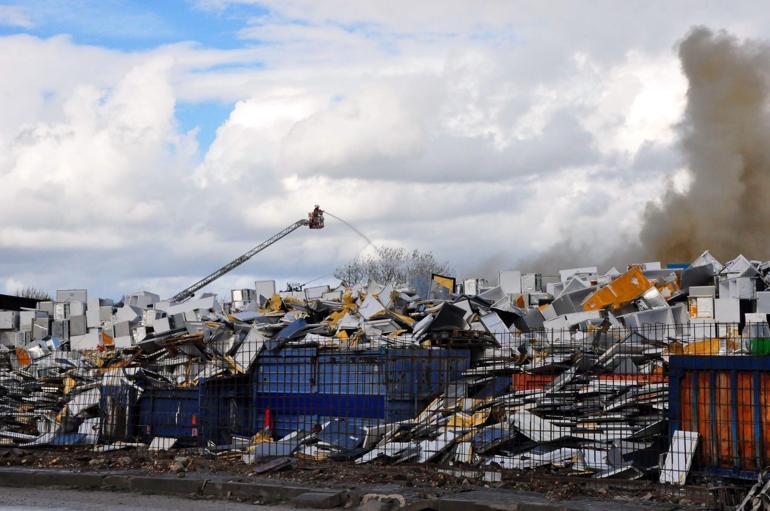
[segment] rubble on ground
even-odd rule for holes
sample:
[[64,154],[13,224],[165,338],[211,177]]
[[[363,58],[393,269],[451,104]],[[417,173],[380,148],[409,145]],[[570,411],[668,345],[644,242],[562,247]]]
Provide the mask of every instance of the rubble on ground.
[[[481,488],[504,488],[545,493],[554,499],[565,498],[590,497],[620,501],[652,501],[677,503],[684,497],[681,489],[672,490],[648,481],[596,481],[592,484],[585,484],[580,480],[561,476],[546,469],[522,471],[466,470],[455,469],[439,471],[431,465],[373,463],[365,470],[355,463],[335,461],[319,462],[291,458],[294,462],[287,467],[285,458],[273,458],[257,465],[234,463],[231,457],[206,454],[197,449],[184,449],[152,453],[143,448],[131,449],[111,456],[93,453],[90,448],[83,446],[68,446],[52,448],[0,448],[0,466],[102,473],[106,470],[162,476],[174,474],[178,477],[177,458],[186,458],[184,469],[186,479],[224,480],[242,482],[254,482],[255,476],[278,482],[317,485],[326,485],[331,488],[381,488],[384,480],[396,492],[417,499],[430,499],[444,494]],[[699,503],[712,504],[715,500],[706,487],[690,486],[687,490],[687,497]],[[492,473],[503,476],[501,482],[489,482]],[[273,467],[268,471],[263,471],[269,462]],[[469,472],[477,472],[473,478]]]
[[[283,353],[312,347],[314,354],[387,352],[447,354],[458,349],[469,356],[414,414],[394,421],[340,415],[319,415],[313,425],[298,424],[294,430],[280,432],[268,422],[251,422],[224,442],[219,437],[205,441],[210,453],[236,453],[249,464],[269,455],[311,460],[346,459],[361,465],[376,460],[397,464],[434,462],[519,469],[554,467],[597,478],[658,478],[661,454],[668,450],[666,364],[670,354],[739,355],[770,352],[767,316],[770,311],[770,264],[739,257],[723,265],[706,251],[690,265],[669,267],[651,262],[599,273],[596,267],[565,269],[554,276],[503,270],[495,286],[481,279],[456,280],[440,275],[412,282],[312,288],[276,293],[274,281],[258,281],[253,289],[234,290],[227,304],[208,294],[175,304],[147,292],[132,293],[117,301],[88,297],[85,290],[57,290],[56,299],[17,311],[0,311],[0,445],[20,447],[87,444],[103,450],[120,449],[141,440],[157,450],[170,449],[177,438],[112,432],[120,407],[107,406],[124,398],[109,389],[132,392],[132,403],[151,389],[193,389],[219,381],[251,375]],[[339,395],[356,393],[340,385]]]

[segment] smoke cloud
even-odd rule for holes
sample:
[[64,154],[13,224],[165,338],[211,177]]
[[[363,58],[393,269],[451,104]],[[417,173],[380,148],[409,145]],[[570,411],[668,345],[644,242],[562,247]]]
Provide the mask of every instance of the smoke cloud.
[[640,239],[644,250],[657,259],[688,263],[707,248],[718,258],[727,259],[742,253],[750,257],[765,258],[769,257],[770,237],[765,235],[770,227],[770,125],[768,118],[770,51],[766,45],[751,41],[742,42],[724,32],[715,33],[700,26],[692,30],[679,46],[679,55],[683,71],[689,82],[685,115],[680,127],[681,145],[692,179],[689,189],[683,195],[669,188],[660,205],[647,204]]
[[670,184],[661,200],[646,203],[638,239],[626,240],[607,250],[606,257],[596,257],[596,251],[582,241],[569,238],[562,240],[530,261],[524,261],[521,266],[535,271],[552,272],[559,268],[599,263],[600,269],[615,266],[622,270],[626,264],[652,260],[681,263],[691,262],[707,248],[720,260],[732,259],[740,253],[750,258],[770,259],[770,193],[770,113],[768,109],[770,97],[770,46],[754,41],[741,41],[723,31],[714,32],[704,27],[695,27],[677,46],[683,72],[688,81],[687,100],[684,116],[677,128],[680,146],[691,180],[686,192],[680,193]]

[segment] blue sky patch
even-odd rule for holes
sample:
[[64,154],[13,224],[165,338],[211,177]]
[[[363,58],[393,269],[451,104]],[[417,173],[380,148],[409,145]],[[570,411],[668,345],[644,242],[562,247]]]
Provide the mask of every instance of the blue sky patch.
[[205,154],[216,136],[216,130],[229,116],[233,108],[233,104],[228,104],[212,101],[198,103],[182,102],[177,103],[175,111],[175,115],[181,131],[187,132],[193,129],[198,128],[197,138],[201,155]]
[[237,33],[252,17],[265,15],[267,11],[259,6],[250,5],[236,6],[220,12],[200,9],[185,0],[140,1],[112,0],[75,0],[67,2],[48,0],[17,0],[8,2],[0,1],[0,5],[18,6],[33,24],[31,28],[0,26],[0,35],[26,33],[42,37],[49,37],[60,34],[70,34],[75,42],[129,51],[143,50],[183,41],[194,41],[208,47],[227,49],[242,47],[244,42],[237,37]]

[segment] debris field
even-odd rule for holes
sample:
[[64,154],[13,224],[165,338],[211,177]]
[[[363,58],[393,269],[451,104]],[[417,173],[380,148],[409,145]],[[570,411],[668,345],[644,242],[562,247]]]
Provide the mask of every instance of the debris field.
[[695,463],[701,431],[669,430],[669,356],[748,356],[769,354],[770,264],[739,257],[723,264],[706,252],[688,265],[641,264],[599,273],[596,266],[561,270],[557,276],[502,270],[496,283],[434,275],[409,282],[311,288],[278,292],[273,281],[258,281],[253,289],[233,290],[227,303],[205,293],[177,303],[148,292],[131,293],[116,301],[88,297],[86,290],[57,290],[56,299],[0,313],[0,445],[17,448],[87,445],[96,453],[140,448],[159,453],[179,447],[195,448],[207,456],[258,467],[268,456],[313,461],[346,461],[353,464],[420,464],[518,470],[550,468],[566,474],[595,478],[649,479],[682,486]]

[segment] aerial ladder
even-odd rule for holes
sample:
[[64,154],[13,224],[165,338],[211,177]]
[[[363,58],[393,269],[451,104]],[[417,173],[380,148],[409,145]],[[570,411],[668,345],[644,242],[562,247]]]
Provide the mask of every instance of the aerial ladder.
[[323,212],[317,204],[311,213],[308,214],[308,218],[299,220],[275,234],[239,257],[188,287],[178,293],[170,299],[171,303],[178,303],[188,299],[193,296],[196,292],[252,258],[254,256],[301,227],[307,226],[311,229],[322,229],[324,226]]

